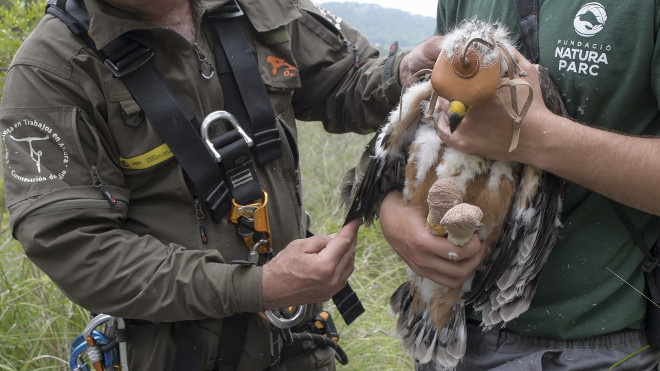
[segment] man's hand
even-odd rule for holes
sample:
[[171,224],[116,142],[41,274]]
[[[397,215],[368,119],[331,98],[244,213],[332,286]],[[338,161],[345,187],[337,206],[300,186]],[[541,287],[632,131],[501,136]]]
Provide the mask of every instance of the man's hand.
[[262,289],[263,304],[265,311],[285,307],[327,301],[336,293],[344,287],[354,268],[357,232],[361,224],[358,220],[354,220],[344,226],[338,234],[330,236],[317,235],[310,238],[293,241],[271,261],[263,266]]
[[476,234],[472,238],[468,243],[460,247],[451,243],[448,239],[431,234],[426,227],[426,218],[421,207],[408,205],[402,200],[400,192],[391,192],[386,197],[381,205],[380,216],[381,227],[384,235],[390,245],[401,257],[415,273],[444,286],[457,288],[461,286],[475,271],[483,259],[486,249]]
[[442,36],[433,36],[415,47],[408,53],[404,55],[399,65],[399,79],[402,85],[405,86],[412,75],[423,69],[432,69],[441,50]]

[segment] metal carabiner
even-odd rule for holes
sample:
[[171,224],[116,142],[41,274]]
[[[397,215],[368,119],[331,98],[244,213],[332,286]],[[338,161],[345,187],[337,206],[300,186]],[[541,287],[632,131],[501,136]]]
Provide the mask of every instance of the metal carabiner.
[[[72,343],[72,347],[71,354],[69,360],[70,367],[72,371],[90,371],[89,366],[85,362],[83,358],[83,353],[85,353],[89,347],[88,343],[83,335],[79,335]],[[93,330],[92,335],[96,344],[107,345],[110,341],[99,331]]]
[[221,156],[215,148],[209,137],[209,129],[211,124],[216,121],[228,121],[239,133],[245,141],[248,147],[253,147],[253,141],[242,128],[236,118],[230,113],[226,111],[214,111],[207,115],[202,122],[200,130],[202,138],[216,161],[216,162],[220,163],[222,160]]
[[106,314],[99,314],[92,319],[87,325],[84,330],[82,335],[84,338],[88,346],[87,353],[91,363],[94,365],[96,371],[103,371],[104,366],[103,366],[102,362],[104,358],[93,336],[94,329],[103,324],[110,321],[114,320],[114,317]]
[[289,329],[301,323],[303,320],[307,311],[307,305],[301,305],[297,307],[294,315],[290,319],[280,317],[275,310],[266,311],[265,314],[271,324],[278,328],[283,329]]

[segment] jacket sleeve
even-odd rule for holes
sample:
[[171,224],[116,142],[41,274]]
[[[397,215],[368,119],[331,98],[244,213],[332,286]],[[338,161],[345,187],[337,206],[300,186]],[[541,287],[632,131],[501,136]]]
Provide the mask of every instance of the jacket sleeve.
[[398,58],[391,79],[383,81],[386,58],[378,58],[378,51],[370,45],[366,37],[338,17],[306,1],[300,1],[302,17],[293,22],[291,26],[292,44],[296,46],[296,60],[300,70],[301,86],[294,95],[294,106],[298,119],[309,121],[322,121],[326,129],[331,132],[351,132],[365,133],[376,130],[385,120],[388,114],[400,98],[401,88],[398,79]]
[[[107,73],[99,60],[87,54],[66,58],[63,52],[82,47],[67,39],[69,32],[61,23],[54,28],[39,29],[18,53],[8,74],[0,111],[0,125],[3,133],[5,193],[14,235],[22,245],[27,256],[55,282],[73,301],[91,311],[154,321],[171,321],[226,317],[236,312],[261,312],[261,268],[246,268],[226,264],[218,250],[198,250],[172,243],[165,243],[147,234],[138,235],[123,228],[129,211],[131,195],[119,165],[113,138],[107,133],[107,114],[100,85],[94,77]],[[62,63],[43,61],[43,54]],[[102,180],[104,193],[94,176]],[[106,195],[110,195],[117,201],[113,205]]]

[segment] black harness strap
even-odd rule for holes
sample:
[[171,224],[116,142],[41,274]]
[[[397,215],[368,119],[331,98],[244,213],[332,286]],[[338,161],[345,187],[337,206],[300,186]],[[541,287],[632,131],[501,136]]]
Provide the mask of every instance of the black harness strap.
[[629,215],[621,204],[610,199],[610,204],[629,233],[634,243],[639,249],[645,257],[642,263],[641,269],[644,273],[651,301],[648,302],[646,320],[646,335],[647,341],[651,347],[656,350],[660,350],[660,306],[660,275],[660,237],[653,246],[649,247],[635,227]]
[[214,367],[214,371],[231,371],[236,370],[240,361],[243,351],[246,339],[247,331],[248,313],[237,313],[223,320],[223,327],[220,340],[220,352]]
[[361,315],[365,310],[359,298],[348,282],[347,282],[344,288],[343,288],[331,298],[348,326]]
[[539,9],[538,0],[514,0],[515,9],[518,19],[518,24],[522,40],[523,53],[527,59],[534,63],[538,63],[539,59],[538,17]]
[[203,366],[203,359],[204,341],[200,330],[193,321],[174,322],[174,328],[177,334],[176,339],[176,351],[172,367],[172,371],[193,371],[202,370]]
[[[245,123],[248,129],[253,135],[256,148],[255,154],[258,162],[262,165],[280,157],[282,153],[279,132],[276,126],[276,120],[257,64],[251,49],[245,37],[241,22],[244,14],[235,0],[223,6],[208,17],[214,19],[215,33],[214,41],[216,45],[214,49],[219,77],[223,92],[226,109],[234,114],[240,123]],[[250,102],[249,108],[245,103]]]
[[127,73],[123,73],[122,79],[125,83],[138,103],[152,123],[161,137],[168,145],[199,193],[203,195],[207,204],[216,217],[226,214],[229,209],[231,197],[222,173],[217,164],[209,154],[196,129],[199,125],[192,111],[187,104],[180,99],[180,95],[173,92],[170,85],[160,73],[154,68],[150,60],[141,66]]

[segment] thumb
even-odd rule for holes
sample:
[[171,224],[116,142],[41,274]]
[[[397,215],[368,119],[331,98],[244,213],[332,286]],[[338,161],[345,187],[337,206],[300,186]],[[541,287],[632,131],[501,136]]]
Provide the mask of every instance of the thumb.
[[344,226],[338,233],[333,235],[324,250],[319,253],[319,255],[325,255],[330,259],[339,259],[351,249],[355,245],[358,229],[362,224],[362,220],[353,220]]

